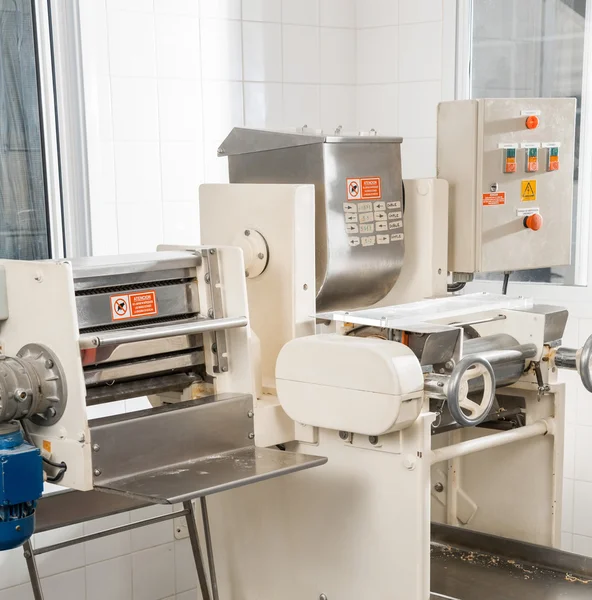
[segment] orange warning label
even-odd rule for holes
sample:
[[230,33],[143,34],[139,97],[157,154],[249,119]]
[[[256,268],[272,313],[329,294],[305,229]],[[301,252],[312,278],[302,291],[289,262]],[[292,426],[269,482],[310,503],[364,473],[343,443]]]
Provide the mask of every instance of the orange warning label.
[[112,320],[116,321],[121,320],[158,315],[158,309],[156,299],[156,293],[153,291],[147,291],[129,294],[124,294],[111,296],[110,300],[111,304]]
[[43,440],[42,444],[43,450],[51,454],[52,450],[52,444],[51,442],[47,440]]
[[490,206],[505,205],[506,199],[506,192],[497,192],[495,193],[487,193],[483,194],[483,206]]
[[347,198],[349,201],[354,200],[376,200],[382,198],[381,177],[367,177],[365,178],[348,178],[346,182],[347,188]]

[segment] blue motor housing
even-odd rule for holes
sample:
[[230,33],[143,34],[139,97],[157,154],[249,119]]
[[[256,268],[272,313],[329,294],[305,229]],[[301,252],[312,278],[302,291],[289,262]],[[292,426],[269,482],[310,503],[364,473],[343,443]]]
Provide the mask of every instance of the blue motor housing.
[[12,549],[20,546],[32,536],[35,528],[35,512],[37,501],[41,496],[43,491],[43,462],[39,449],[25,442],[19,424],[15,423],[0,424],[0,551]]

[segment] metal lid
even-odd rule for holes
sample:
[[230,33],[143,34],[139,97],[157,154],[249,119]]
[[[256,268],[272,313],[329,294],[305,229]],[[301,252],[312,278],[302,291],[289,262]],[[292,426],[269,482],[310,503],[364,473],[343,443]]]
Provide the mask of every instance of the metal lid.
[[303,146],[328,143],[402,143],[402,137],[387,137],[371,135],[363,136],[346,136],[262,130],[236,127],[230,133],[218,149],[218,156],[231,156]]
[[75,281],[82,278],[130,274],[141,272],[151,272],[165,270],[196,267],[201,263],[201,256],[190,251],[164,251],[160,252],[126,255],[103,256],[68,259],[71,264]]

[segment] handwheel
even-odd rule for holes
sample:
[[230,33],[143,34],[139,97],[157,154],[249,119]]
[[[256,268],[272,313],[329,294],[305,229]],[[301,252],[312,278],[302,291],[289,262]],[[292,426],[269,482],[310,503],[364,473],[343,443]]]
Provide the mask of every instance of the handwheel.
[[582,382],[587,391],[592,392],[592,336],[590,336],[585,343],[579,355],[579,359],[577,362],[577,368]]
[[[450,412],[457,423],[463,426],[469,427],[478,425],[486,419],[493,405],[495,398],[495,374],[489,362],[483,358],[470,356],[460,360],[451,374],[447,390],[447,399]],[[484,385],[481,402],[476,402],[468,398],[469,390],[469,381],[483,376]]]

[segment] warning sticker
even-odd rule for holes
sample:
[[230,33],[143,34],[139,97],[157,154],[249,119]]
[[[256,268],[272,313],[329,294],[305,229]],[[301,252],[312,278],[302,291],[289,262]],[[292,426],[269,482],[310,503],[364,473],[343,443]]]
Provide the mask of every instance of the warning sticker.
[[52,445],[51,441],[45,440],[43,440],[42,444],[44,451],[51,454],[52,452]]
[[110,298],[112,317],[113,321],[153,316],[158,314],[155,291],[148,291],[129,294],[115,295]]
[[537,197],[537,180],[523,180],[521,186],[521,201],[523,202],[536,201]]
[[347,201],[358,200],[379,200],[382,198],[381,177],[367,177],[365,178],[349,178],[346,180],[347,190]]
[[490,206],[505,205],[506,201],[506,192],[496,192],[494,193],[483,193],[482,200],[483,206]]

